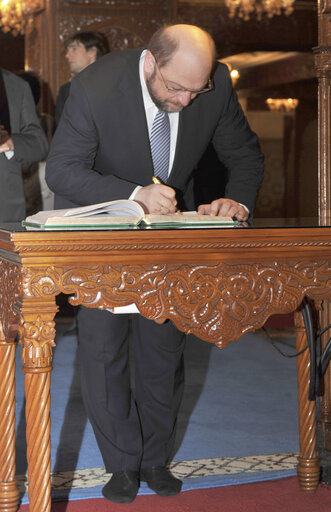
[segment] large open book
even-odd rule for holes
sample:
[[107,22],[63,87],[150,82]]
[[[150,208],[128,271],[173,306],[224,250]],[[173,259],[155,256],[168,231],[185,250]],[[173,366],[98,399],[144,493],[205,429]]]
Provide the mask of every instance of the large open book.
[[236,221],[229,217],[218,217],[206,215],[198,215],[197,212],[178,212],[168,215],[163,215],[145,214],[143,209],[138,202],[131,200],[116,200],[77,208],[42,211],[28,217],[22,222],[23,226],[33,229],[61,230],[94,229],[132,228],[140,226],[171,227],[213,227],[232,226],[236,225]]

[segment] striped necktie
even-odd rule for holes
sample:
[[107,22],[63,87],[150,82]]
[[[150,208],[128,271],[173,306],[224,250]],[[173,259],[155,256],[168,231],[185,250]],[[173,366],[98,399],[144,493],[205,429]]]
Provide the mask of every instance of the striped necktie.
[[150,140],[151,151],[154,169],[154,175],[158,177],[163,183],[167,183],[169,168],[170,144],[170,126],[168,114],[159,110],[156,115],[153,122]]

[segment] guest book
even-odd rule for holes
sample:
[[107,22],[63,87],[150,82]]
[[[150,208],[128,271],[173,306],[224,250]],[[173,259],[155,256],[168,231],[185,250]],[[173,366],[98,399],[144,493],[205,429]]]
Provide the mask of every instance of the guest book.
[[35,229],[54,230],[105,229],[146,227],[150,226],[157,227],[214,227],[233,226],[238,223],[230,217],[222,217],[207,215],[199,215],[196,211],[178,212],[171,214],[160,215],[150,214],[145,214],[143,209],[139,203],[133,200],[115,200],[76,208],[41,211],[33,215],[27,217],[22,223],[24,227]]

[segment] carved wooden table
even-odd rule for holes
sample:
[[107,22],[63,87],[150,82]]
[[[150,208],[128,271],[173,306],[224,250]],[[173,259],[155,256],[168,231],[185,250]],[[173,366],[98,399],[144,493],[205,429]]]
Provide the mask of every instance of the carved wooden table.
[[[293,227],[288,219],[284,227],[264,227],[260,221],[260,227],[195,230],[138,230],[128,231],[28,232],[14,224],[0,226],[0,278],[1,282],[0,321],[0,512],[13,512],[17,510],[18,494],[15,479],[15,340],[18,331],[22,348],[23,370],[25,374],[28,473],[30,512],[47,512],[51,511],[50,460],[50,383],[55,332],[56,296],[61,292],[72,295],[72,304],[103,308],[124,305],[135,302],[142,314],[151,319],[170,318],[179,329],[215,344],[220,348],[263,325],[271,314],[292,312],[297,309],[305,295],[318,301],[331,297],[331,227]],[[305,350],[298,358],[298,388],[300,453],[298,465],[298,476],[301,489],[314,492],[319,482],[319,464],[316,446],[316,402],[308,400],[309,370],[309,353]],[[302,350],[307,343],[301,314],[296,313],[297,351]]]

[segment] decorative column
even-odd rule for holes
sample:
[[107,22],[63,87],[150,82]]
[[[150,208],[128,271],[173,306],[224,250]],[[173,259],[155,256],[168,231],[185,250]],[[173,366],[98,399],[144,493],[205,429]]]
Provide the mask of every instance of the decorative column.
[[[315,50],[315,63],[318,80],[318,106],[319,128],[319,163],[318,168],[319,190],[319,217],[321,225],[329,224],[331,217],[331,151],[330,147],[331,141],[331,28],[331,0],[318,0],[318,7],[319,39],[319,45]],[[321,401],[321,415],[320,422],[322,433],[322,447],[331,452],[331,370],[330,364],[324,378],[324,394]],[[320,314],[320,322],[322,327],[331,324],[331,303],[325,301]],[[329,338],[330,334],[328,331],[322,338],[322,348],[323,350]]]
[[0,434],[0,501],[0,512],[14,512],[17,510],[19,497],[15,477],[16,468],[15,461],[15,354],[16,344],[15,340],[5,340],[2,327],[0,324]]
[[[309,350],[305,350],[297,359],[298,387],[299,421],[299,435],[300,455],[298,458],[298,465],[297,469],[299,484],[301,489],[308,492],[314,492],[318,485],[320,474],[319,461],[316,444],[316,400],[308,401],[310,366],[310,355]],[[296,340],[296,348],[297,352],[302,351],[307,345],[307,339],[302,313],[298,310],[295,314]]]
[[0,261],[0,278],[2,285],[0,300],[0,512],[16,512],[18,505],[19,496],[15,478],[16,469],[15,456],[15,362],[16,340],[18,316],[16,312],[16,308],[18,295],[18,290],[20,286],[18,267],[3,260]]
[[22,347],[23,370],[25,374],[26,422],[28,473],[29,486],[28,491],[30,507],[30,512],[51,512],[50,494],[51,490],[50,474],[51,470],[50,445],[50,383],[52,367],[52,349],[54,345],[55,327],[54,317],[57,310],[55,302],[55,295],[48,298],[24,298],[21,311],[21,321],[19,330]]

